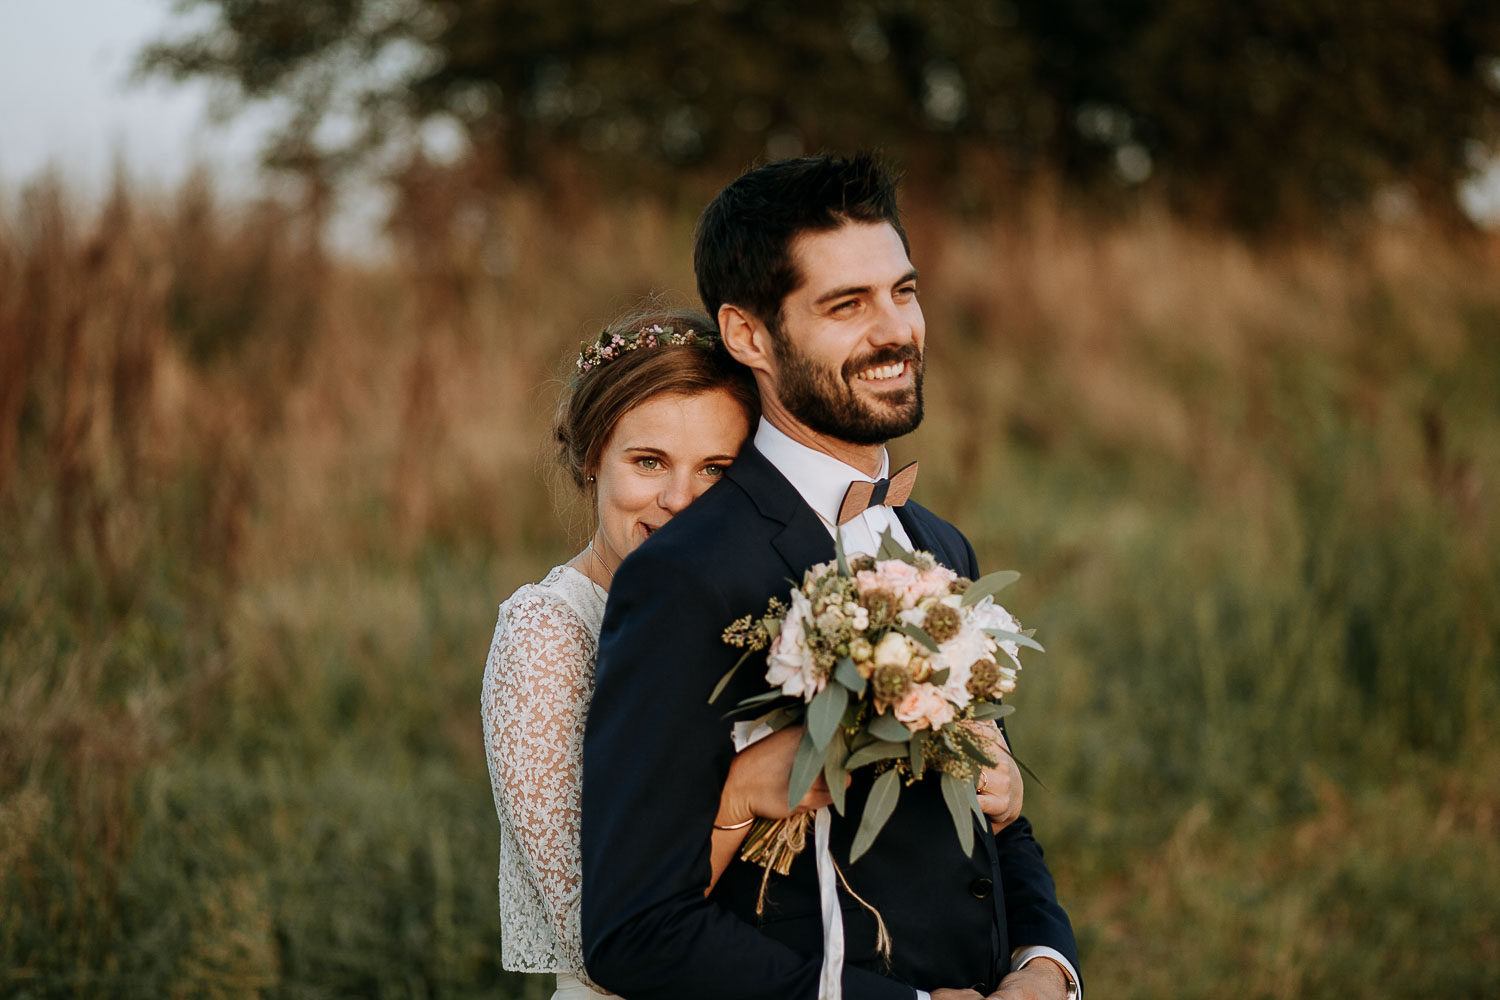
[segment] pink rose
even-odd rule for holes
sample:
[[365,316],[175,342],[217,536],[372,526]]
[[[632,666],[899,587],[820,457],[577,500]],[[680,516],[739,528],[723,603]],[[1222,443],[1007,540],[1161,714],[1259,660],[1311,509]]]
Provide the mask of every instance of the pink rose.
[[939,729],[954,718],[953,707],[937,688],[929,684],[915,684],[895,708],[896,718],[914,730],[925,728]]

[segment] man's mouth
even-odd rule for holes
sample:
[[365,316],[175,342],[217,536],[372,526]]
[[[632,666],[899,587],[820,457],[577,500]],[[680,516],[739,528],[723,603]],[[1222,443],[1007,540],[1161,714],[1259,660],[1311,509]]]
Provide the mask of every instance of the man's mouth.
[[859,372],[854,376],[857,381],[880,383],[893,380],[901,377],[906,372],[908,363],[904,360],[870,367]]

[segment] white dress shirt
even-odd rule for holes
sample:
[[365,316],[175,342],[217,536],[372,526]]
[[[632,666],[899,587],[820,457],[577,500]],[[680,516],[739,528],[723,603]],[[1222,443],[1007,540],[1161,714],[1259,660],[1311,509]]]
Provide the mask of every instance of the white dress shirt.
[[[895,539],[908,549],[915,547],[892,507],[882,505],[869,508],[839,528],[837,515],[848,487],[854,481],[874,482],[889,475],[889,454],[882,448],[880,468],[875,476],[870,476],[832,456],[795,441],[762,416],[754,438],[755,447],[783,474],[824,524],[832,538],[837,533],[847,554],[876,554],[881,533],[889,529]],[[1060,952],[1047,946],[1030,946],[1014,949],[1011,956],[1011,972],[1038,958],[1051,958],[1060,965],[1075,984],[1079,982],[1076,970]],[[927,991],[916,990],[918,1000],[931,1000]]]

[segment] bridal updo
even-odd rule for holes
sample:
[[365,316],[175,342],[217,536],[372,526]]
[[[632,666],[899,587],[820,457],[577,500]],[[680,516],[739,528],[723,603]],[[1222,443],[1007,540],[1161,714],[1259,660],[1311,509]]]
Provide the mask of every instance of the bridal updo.
[[610,324],[596,341],[580,353],[575,370],[561,398],[553,425],[559,462],[577,487],[586,491],[604,449],[620,420],[636,407],[661,394],[695,395],[716,390],[726,391],[743,407],[752,428],[760,413],[759,398],[750,372],[727,354],[714,325],[704,314],[688,310],[650,312],[633,315]]

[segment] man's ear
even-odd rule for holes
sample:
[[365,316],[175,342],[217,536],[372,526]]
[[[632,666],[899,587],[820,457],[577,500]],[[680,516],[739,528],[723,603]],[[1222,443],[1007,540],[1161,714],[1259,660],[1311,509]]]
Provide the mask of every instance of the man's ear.
[[753,371],[769,374],[771,370],[771,342],[770,333],[762,322],[743,308],[732,304],[723,304],[718,311],[718,326],[721,338],[727,351],[733,358]]

